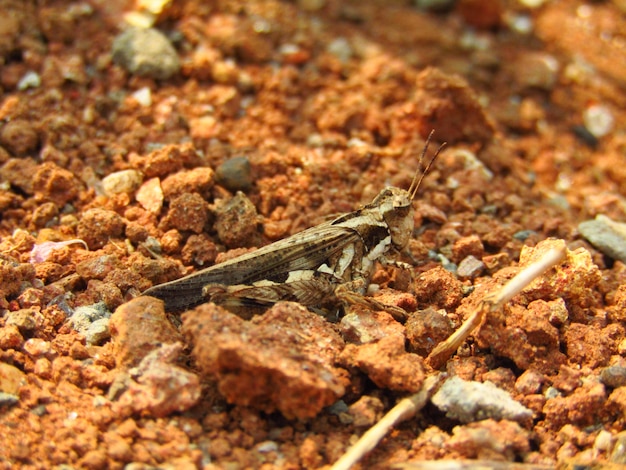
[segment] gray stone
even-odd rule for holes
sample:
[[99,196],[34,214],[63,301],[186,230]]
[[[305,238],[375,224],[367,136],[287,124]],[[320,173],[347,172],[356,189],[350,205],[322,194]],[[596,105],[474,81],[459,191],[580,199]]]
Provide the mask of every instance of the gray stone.
[[5,316],[5,325],[12,325],[18,328],[23,335],[27,335],[33,332],[37,327],[38,319],[41,319],[41,313],[37,310],[33,308],[27,308],[9,312]]
[[180,69],[180,61],[175,49],[167,37],[158,30],[150,28],[145,29],[131,28],[118,35],[113,42],[112,50],[113,60],[132,74],[159,79],[167,79],[178,73]]
[[100,318],[91,323],[87,329],[84,333],[85,339],[88,344],[95,345],[99,345],[110,338],[110,331],[109,326],[110,318]]
[[3,392],[0,392],[0,407],[5,406],[12,406],[16,405],[19,401],[19,397],[16,395]]
[[578,225],[578,229],[584,238],[588,240],[593,246],[606,255],[614,259],[626,263],[626,224],[616,222],[604,215],[598,215],[595,219],[582,222]]
[[[108,320],[111,315],[111,313],[104,302],[99,302],[93,305],[77,307],[70,319],[70,323],[75,330],[86,336],[92,337],[93,340],[96,336],[103,334],[97,332],[102,330],[102,323],[93,326],[93,324],[106,318],[108,326]],[[92,342],[88,340],[89,344],[97,344]]]
[[626,367],[619,365],[613,365],[603,369],[600,373],[600,381],[606,385],[615,388],[626,386]]
[[504,419],[518,421],[531,418],[534,413],[512,398],[510,394],[488,381],[483,383],[472,381],[466,381],[458,377],[452,377],[446,381],[432,399],[432,403],[450,418],[459,420],[464,423],[468,423],[490,418],[497,420]]
[[248,158],[244,156],[237,156],[227,160],[216,169],[216,178],[219,183],[220,184],[231,191],[246,191],[252,186],[250,162]]
[[104,191],[107,196],[111,196],[124,193],[130,194],[137,190],[141,185],[143,181],[143,175],[137,170],[130,169],[128,170],[124,170],[112,173],[102,179],[102,186]]
[[457,273],[458,277],[463,278],[474,278],[481,274],[485,267],[485,265],[483,262],[472,255],[469,255],[460,262],[457,269]]

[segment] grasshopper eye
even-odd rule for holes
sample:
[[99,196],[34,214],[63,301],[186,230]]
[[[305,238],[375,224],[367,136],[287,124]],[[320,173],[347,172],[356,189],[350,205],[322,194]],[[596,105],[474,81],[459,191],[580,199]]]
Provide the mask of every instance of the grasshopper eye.
[[402,191],[402,192],[395,194],[393,200],[393,209],[398,210],[410,207],[412,203],[412,199],[407,191]]

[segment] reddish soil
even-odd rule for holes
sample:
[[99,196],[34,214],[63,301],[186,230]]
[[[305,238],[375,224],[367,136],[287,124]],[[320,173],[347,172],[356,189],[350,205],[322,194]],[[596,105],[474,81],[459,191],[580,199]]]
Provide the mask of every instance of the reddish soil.
[[[626,175],[626,26],[624,2],[473,0],[444,1],[437,12],[421,10],[408,1],[271,0],[71,1],[0,0],[0,436],[0,468],[123,468],[132,462],[138,468],[319,468],[331,466],[347,448],[401,398],[417,391],[435,371],[425,357],[457,328],[472,310],[553,242],[568,246],[568,258],[487,319],[440,370],[464,380],[494,384],[525,410],[517,414],[447,415],[433,403],[391,432],[359,465],[372,469],[436,459],[479,459],[533,465],[626,464],[626,271],[625,267]],[[139,295],[148,288],[263,246],[367,203],[386,185],[409,188],[425,138],[434,129],[434,144],[449,143],[424,182],[415,205],[416,229],[402,260],[412,265],[410,271],[382,265],[373,276],[379,301],[408,311],[406,322],[357,304],[327,319],[294,303],[280,303],[262,315],[238,316],[210,303],[179,315],[164,311],[161,301]],[[584,239],[578,224],[600,215],[613,219],[617,241],[608,249]],[[154,28],[128,33],[129,22]]]

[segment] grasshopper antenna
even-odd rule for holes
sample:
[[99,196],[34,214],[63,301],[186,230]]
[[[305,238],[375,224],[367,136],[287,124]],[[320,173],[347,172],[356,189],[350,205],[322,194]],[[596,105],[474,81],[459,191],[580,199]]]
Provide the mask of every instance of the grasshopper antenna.
[[[408,191],[412,201],[414,200],[417,192],[421,185],[424,178],[429,172],[431,167],[441,152],[448,143],[444,142],[439,147],[424,169],[420,174],[416,173],[411,183],[410,187]],[[427,138],[420,156],[419,161],[419,167],[421,168],[430,143],[433,135],[434,135],[434,130],[431,130]]]

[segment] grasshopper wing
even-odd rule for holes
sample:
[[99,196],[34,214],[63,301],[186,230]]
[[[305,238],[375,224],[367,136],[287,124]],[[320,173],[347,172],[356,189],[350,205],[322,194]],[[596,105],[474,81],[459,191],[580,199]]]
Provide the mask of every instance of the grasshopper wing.
[[248,285],[265,280],[279,283],[285,281],[289,276],[290,272],[302,270],[316,270],[330,259],[338,255],[348,245],[360,242],[359,233],[348,227],[333,225],[329,222],[314,227],[246,254],[202,270],[177,280],[158,285],[147,290],[143,293],[164,300],[166,311],[182,311],[208,301],[203,294],[203,288],[208,284],[215,284],[227,286],[238,285]]

